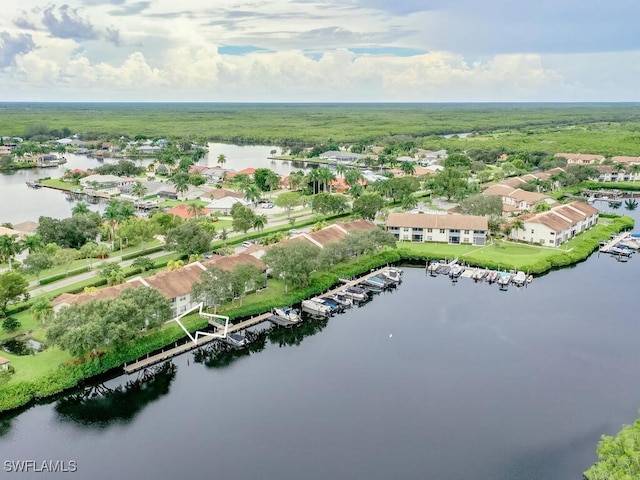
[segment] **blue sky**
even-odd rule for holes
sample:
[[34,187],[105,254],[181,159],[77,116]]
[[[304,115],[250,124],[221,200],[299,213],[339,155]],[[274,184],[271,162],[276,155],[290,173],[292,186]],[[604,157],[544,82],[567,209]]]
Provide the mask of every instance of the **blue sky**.
[[635,0],[560,0],[483,0],[185,0],[79,0],[44,4],[41,0],[3,0],[3,14],[0,20],[0,101],[168,101],[329,102],[610,101],[640,101],[637,85],[640,74],[640,36],[637,31],[640,3]]

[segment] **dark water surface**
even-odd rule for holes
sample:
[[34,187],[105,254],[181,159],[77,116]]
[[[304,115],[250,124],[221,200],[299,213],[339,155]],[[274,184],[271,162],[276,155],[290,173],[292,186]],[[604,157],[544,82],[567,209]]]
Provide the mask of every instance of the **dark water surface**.
[[[500,292],[497,287],[462,279],[453,287],[448,279],[426,277],[423,269],[408,269],[398,291],[379,295],[373,301],[327,321],[268,338],[263,350],[218,364],[195,363],[193,352],[175,359],[176,370],[160,373],[153,381],[77,404],[66,397],[0,421],[0,459],[75,460],[78,466],[77,478],[219,479],[420,479],[527,480],[581,479],[581,473],[596,460],[595,449],[601,433],[612,434],[635,419],[640,405],[640,382],[636,382],[640,356],[640,332],[635,291],[639,279],[637,258],[626,264],[596,254],[582,264],[538,278],[529,287]],[[122,376],[106,383],[111,388],[135,378]]]

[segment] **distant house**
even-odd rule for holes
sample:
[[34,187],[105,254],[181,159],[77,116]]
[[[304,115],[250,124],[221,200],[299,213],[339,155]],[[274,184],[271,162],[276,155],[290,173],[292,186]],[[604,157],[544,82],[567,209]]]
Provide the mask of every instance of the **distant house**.
[[10,360],[4,357],[0,356],[0,371],[8,370],[9,368]]
[[504,183],[499,183],[489,187],[482,192],[484,196],[498,196],[502,199],[504,213],[520,212],[533,210],[537,204],[542,203],[553,205],[557,201],[546,195],[535,192],[531,192],[510,186]]
[[555,206],[548,211],[536,214],[527,215],[519,218],[523,222],[524,228],[511,231],[510,237],[516,240],[542,245],[557,247],[584,231],[596,225],[598,221],[599,210],[584,202],[576,201],[569,204]]
[[[192,207],[188,205],[184,204],[180,204],[169,209],[165,212],[177,216],[183,219],[190,219],[196,217],[195,213],[191,211]],[[204,207],[200,215],[204,216],[208,216],[212,211]]]
[[231,171],[227,171],[226,178],[228,179],[232,179],[241,174],[246,175],[250,178],[253,179],[255,173],[255,169],[250,167],[235,172]]
[[197,173],[205,177],[209,183],[217,183],[221,182],[226,175],[229,170],[216,166],[212,167],[199,165],[192,165],[189,169],[189,173]]
[[242,198],[232,197],[228,196],[217,200],[212,201],[206,208],[213,212],[219,212],[224,215],[229,215],[233,206],[238,203],[244,206],[248,206],[252,204],[246,200]]
[[605,160],[605,157],[602,155],[586,154],[576,153],[556,153],[553,157],[564,157],[567,161],[567,165],[579,165],[594,164],[598,164]]
[[98,188],[103,189],[120,188],[129,185],[133,185],[137,180],[136,178],[124,177],[113,175],[103,175],[95,174],[84,177],[80,181],[81,186],[91,188],[94,184],[98,186]]
[[397,240],[417,242],[439,242],[453,244],[485,245],[488,231],[488,222],[486,217],[469,215],[445,214],[401,213],[390,213],[387,219],[387,230],[395,236]]
[[207,202],[210,202],[215,200],[219,200],[226,197],[244,198],[244,193],[236,191],[225,189],[214,189],[204,193],[200,196],[200,200]]
[[328,151],[320,154],[319,158],[323,159],[327,159],[334,163],[354,163],[358,161],[367,157],[366,155],[356,153],[337,151]]

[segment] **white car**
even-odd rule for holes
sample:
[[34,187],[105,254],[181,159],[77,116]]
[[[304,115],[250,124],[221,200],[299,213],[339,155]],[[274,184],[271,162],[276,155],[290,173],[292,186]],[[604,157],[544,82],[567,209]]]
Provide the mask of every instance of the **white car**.
[[242,247],[243,247],[247,248],[252,246],[253,244],[253,243],[248,241],[244,241],[243,243],[242,241]]

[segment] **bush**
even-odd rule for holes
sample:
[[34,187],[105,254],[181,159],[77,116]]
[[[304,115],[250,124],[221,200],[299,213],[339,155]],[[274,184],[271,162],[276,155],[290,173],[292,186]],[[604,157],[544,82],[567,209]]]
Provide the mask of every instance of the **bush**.
[[21,326],[21,324],[16,318],[12,317],[8,317],[3,320],[2,325],[3,330],[8,331],[13,331],[17,329]]

